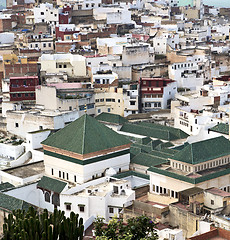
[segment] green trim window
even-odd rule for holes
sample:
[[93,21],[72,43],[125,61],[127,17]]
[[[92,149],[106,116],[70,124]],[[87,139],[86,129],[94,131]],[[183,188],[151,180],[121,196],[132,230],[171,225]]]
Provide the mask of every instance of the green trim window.
[[71,205],[72,203],[65,202],[64,205],[65,203],[66,209],[66,210],[71,211]]
[[85,210],[85,204],[78,204],[78,205],[80,212],[84,212]]

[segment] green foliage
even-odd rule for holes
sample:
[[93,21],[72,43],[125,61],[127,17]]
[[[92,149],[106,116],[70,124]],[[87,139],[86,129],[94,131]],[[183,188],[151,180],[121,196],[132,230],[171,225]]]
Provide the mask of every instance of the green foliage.
[[8,217],[4,219],[3,230],[3,235],[2,240],[56,240],[56,239],[63,240],[83,240],[83,235],[84,227],[82,218],[79,219],[79,215],[72,212],[71,211],[70,218],[66,218],[64,215],[64,211],[58,211],[56,208],[53,213],[49,215],[48,211],[46,209],[40,214],[31,206],[27,212],[20,210],[13,211],[13,213],[8,215]]
[[104,218],[99,217],[95,220],[94,225],[95,230],[96,240],[154,240],[158,239],[158,235],[156,233],[155,228],[156,228],[155,224],[149,217],[145,216],[139,216],[139,217],[128,219],[128,220],[127,224],[124,224],[122,219],[119,219],[115,217],[111,220],[109,221],[108,225],[105,224],[104,219]]

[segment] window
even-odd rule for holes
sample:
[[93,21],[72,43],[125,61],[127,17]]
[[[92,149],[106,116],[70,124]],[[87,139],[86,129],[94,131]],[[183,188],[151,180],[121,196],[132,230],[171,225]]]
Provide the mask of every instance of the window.
[[59,194],[55,193],[54,193],[52,197],[52,203],[57,206],[60,206],[60,201]]
[[50,195],[47,191],[45,194],[45,200],[46,202],[50,202]]
[[43,43],[43,47],[46,47],[46,43]]
[[112,109],[108,108],[108,112],[111,112],[111,110]]
[[158,194],[159,190],[159,186],[156,186],[156,191]]
[[41,12],[41,15],[44,15],[44,12]]
[[113,192],[116,194],[118,194],[118,187],[117,186],[113,186]]
[[80,212],[84,212],[84,206],[79,206]]
[[59,177],[61,177],[61,171],[59,171]]
[[66,177],[68,181],[69,179],[69,174],[67,172]]
[[30,96],[33,97],[34,95],[34,93],[30,93]]
[[51,174],[54,175],[54,172],[52,167],[51,172]]
[[51,47],[51,43],[49,43],[48,46]]
[[101,109],[98,109],[98,113],[101,113]]
[[109,208],[109,213],[114,213],[114,208],[110,207]]
[[65,173],[63,171],[63,180],[65,177]]
[[28,93],[25,93],[25,97],[28,97]]
[[66,204],[66,210],[69,210],[70,212],[71,208],[71,204]]
[[162,193],[162,187],[160,187],[160,193]]
[[63,68],[67,68],[67,65],[65,64],[64,63]]
[[214,205],[214,200],[211,200],[211,205]]
[[135,101],[130,101],[130,105],[135,105]]
[[77,182],[76,178],[76,174],[74,177],[74,182]]
[[19,92],[18,97],[21,97],[21,94]]
[[15,127],[18,128],[19,127],[19,123],[15,123]]
[[69,110],[72,111],[72,106],[69,106]]

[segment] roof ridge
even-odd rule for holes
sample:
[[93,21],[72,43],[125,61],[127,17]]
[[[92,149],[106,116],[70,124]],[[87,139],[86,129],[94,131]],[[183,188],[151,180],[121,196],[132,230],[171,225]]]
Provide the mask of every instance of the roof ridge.
[[83,140],[82,145],[82,154],[84,154],[85,143],[85,139],[86,125],[86,117],[87,119],[86,115],[88,114],[85,114],[84,121],[83,131],[82,134],[83,132],[82,142]]
[[192,144],[190,144],[192,157],[192,163],[194,163],[193,150]]

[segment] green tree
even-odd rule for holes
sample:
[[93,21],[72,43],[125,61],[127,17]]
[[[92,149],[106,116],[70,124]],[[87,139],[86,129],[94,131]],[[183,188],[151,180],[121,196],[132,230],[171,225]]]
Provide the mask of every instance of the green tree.
[[83,219],[78,217],[80,215],[71,212],[69,219],[64,216],[64,211],[58,211],[56,208],[52,214],[48,213],[47,208],[40,214],[31,206],[27,212],[21,210],[17,210],[10,214],[4,219],[3,230],[3,235],[2,240],[57,240],[55,239],[64,240],[82,240],[84,228],[83,223]]
[[145,216],[138,216],[140,217],[132,218],[128,219],[128,223],[124,224],[122,219],[119,219],[115,217],[106,225],[104,221],[104,218],[99,217],[95,220],[94,225],[95,230],[96,240],[154,240],[158,239],[158,236],[155,230],[156,226],[155,224],[149,217]]

